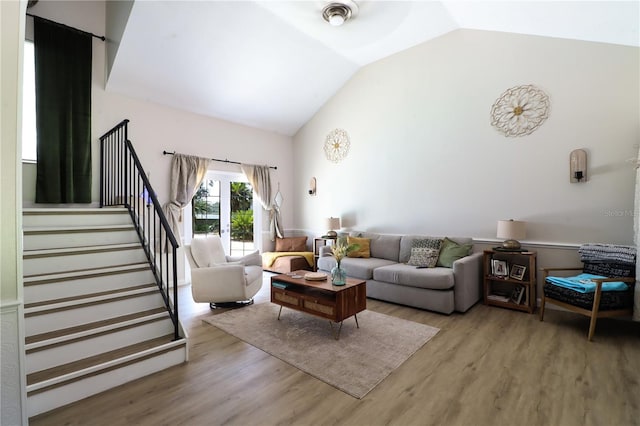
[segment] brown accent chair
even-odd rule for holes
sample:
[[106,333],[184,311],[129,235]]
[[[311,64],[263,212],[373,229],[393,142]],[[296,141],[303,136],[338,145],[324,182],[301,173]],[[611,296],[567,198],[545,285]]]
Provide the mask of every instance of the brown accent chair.
[[[628,265],[622,265],[599,263],[591,264],[586,261],[583,267],[555,268],[542,268],[543,274],[543,289],[539,317],[542,322],[544,317],[546,303],[554,304],[570,311],[590,317],[590,323],[588,335],[588,340],[592,341],[595,330],[597,319],[618,316],[631,316],[633,312],[633,296],[635,280],[634,273],[635,265],[632,270]],[[619,271],[613,275],[628,275],[601,279],[591,279],[596,285],[595,293],[582,293],[555,285],[547,280],[551,271],[572,271],[590,273],[595,275],[606,276],[605,271]],[[628,291],[602,291],[602,284],[608,282],[621,282],[630,283]]]

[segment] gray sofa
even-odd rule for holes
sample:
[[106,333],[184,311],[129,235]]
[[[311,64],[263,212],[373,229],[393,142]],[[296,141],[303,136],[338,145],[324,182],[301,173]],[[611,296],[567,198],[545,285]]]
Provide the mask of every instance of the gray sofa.
[[[435,238],[419,235],[391,235],[363,232],[356,236],[370,239],[370,258],[355,258],[347,257],[342,260],[341,267],[345,269],[348,277],[367,280],[367,297],[448,314],[454,311],[465,312],[481,298],[482,252],[474,252],[453,262],[452,267],[417,268],[408,264],[414,239]],[[329,273],[336,264],[329,247],[322,247],[318,261],[318,270]],[[448,238],[459,244],[472,244],[472,238]]]

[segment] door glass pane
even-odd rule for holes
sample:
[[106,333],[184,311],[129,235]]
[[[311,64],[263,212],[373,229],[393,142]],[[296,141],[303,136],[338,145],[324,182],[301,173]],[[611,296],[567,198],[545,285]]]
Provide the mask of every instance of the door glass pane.
[[193,234],[213,234],[220,235],[220,181],[206,178],[203,181],[193,197],[192,219],[193,227]]
[[231,242],[231,256],[240,256],[245,254],[254,250],[254,236],[253,232],[254,228],[253,203],[253,190],[250,184],[245,182],[230,182],[230,192],[231,224],[230,228]]
[[211,235],[219,235],[225,251],[229,256],[242,256],[255,250],[258,245],[254,241],[254,231],[255,227],[253,190],[250,184],[243,180],[243,176],[234,176],[217,173],[209,173],[194,195],[191,205],[191,221],[192,237]]

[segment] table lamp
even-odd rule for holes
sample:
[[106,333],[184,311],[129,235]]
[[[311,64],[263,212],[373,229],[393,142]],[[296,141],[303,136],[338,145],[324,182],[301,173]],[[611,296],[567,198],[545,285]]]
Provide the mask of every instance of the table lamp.
[[336,229],[340,229],[341,225],[340,224],[340,218],[339,218],[330,217],[326,219],[326,227],[328,231],[326,235],[329,238],[337,238],[337,234]]
[[500,248],[504,250],[520,250],[521,246],[518,240],[526,237],[526,222],[510,220],[499,220],[497,226],[497,238],[501,238],[505,240]]

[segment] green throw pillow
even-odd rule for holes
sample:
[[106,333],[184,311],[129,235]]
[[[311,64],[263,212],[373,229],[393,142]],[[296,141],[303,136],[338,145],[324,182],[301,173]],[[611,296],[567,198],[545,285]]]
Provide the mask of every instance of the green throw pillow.
[[442,244],[437,262],[437,266],[452,268],[453,262],[464,257],[470,255],[472,248],[472,244],[459,244],[447,238],[445,238]]

